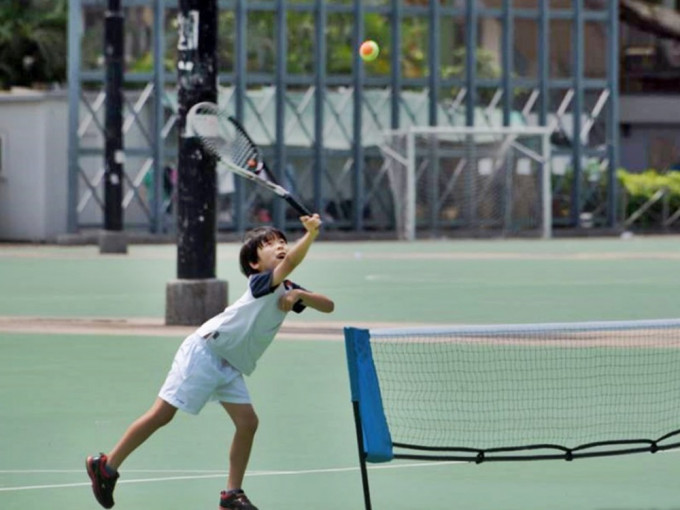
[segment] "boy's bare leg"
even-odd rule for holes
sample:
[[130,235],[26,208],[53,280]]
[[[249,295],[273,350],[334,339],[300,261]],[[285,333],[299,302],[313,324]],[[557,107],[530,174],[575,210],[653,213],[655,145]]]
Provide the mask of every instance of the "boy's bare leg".
[[234,423],[236,430],[232,442],[229,454],[229,471],[227,485],[227,490],[237,489],[241,489],[252,447],[254,436],[258,426],[258,418],[251,404],[237,404],[220,402],[229,415]]
[[178,409],[160,398],[157,398],[149,410],[132,423],[118,442],[108,455],[107,465],[117,470],[126,458],[138,447],[143,443],[157,430],[171,421]]

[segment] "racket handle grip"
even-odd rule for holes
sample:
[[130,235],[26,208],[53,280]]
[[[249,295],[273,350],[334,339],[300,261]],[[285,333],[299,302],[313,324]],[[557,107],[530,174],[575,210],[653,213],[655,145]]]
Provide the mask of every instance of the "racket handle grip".
[[313,214],[309,209],[297,200],[291,195],[286,195],[284,198],[292,208],[293,207],[299,214],[309,216]]

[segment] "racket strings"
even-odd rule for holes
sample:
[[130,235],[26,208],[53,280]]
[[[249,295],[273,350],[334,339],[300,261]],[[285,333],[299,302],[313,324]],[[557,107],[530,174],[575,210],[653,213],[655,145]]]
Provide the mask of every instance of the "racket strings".
[[255,173],[259,173],[261,169],[261,159],[259,155],[259,151],[253,147],[249,140],[237,133],[231,144],[230,151],[230,155],[233,162],[239,166]]
[[199,135],[199,137],[206,148],[215,156],[222,158],[229,153],[229,145],[226,141],[221,138],[217,137],[205,137]]
[[264,180],[275,182],[264,164],[259,150],[244,132],[242,127],[233,119],[214,105],[203,104],[192,113],[189,120],[195,134],[201,141],[206,150],[219,160],[227,161],[242,169],[252,173]]

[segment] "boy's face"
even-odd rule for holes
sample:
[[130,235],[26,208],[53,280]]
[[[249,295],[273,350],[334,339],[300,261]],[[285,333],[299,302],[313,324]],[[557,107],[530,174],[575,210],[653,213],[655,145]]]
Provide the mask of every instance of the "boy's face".
[[280,264],[287,254],[288,248],[287,242],[281,238],[276,238],[267,240],[257,249],[258,257],[258,262],[254,264],[251,262],[251,267],[259,272],[264,272],[272,270]]

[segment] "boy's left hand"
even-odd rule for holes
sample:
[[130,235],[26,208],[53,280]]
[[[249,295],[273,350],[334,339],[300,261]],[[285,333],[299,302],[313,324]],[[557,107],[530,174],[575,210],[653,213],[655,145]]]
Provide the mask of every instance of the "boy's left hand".
[[282,296],[280,298],[278,302],[279,309],[285,312],[290,312],[295,304],[300,298],[297,290],[294,289],[287,292]]

